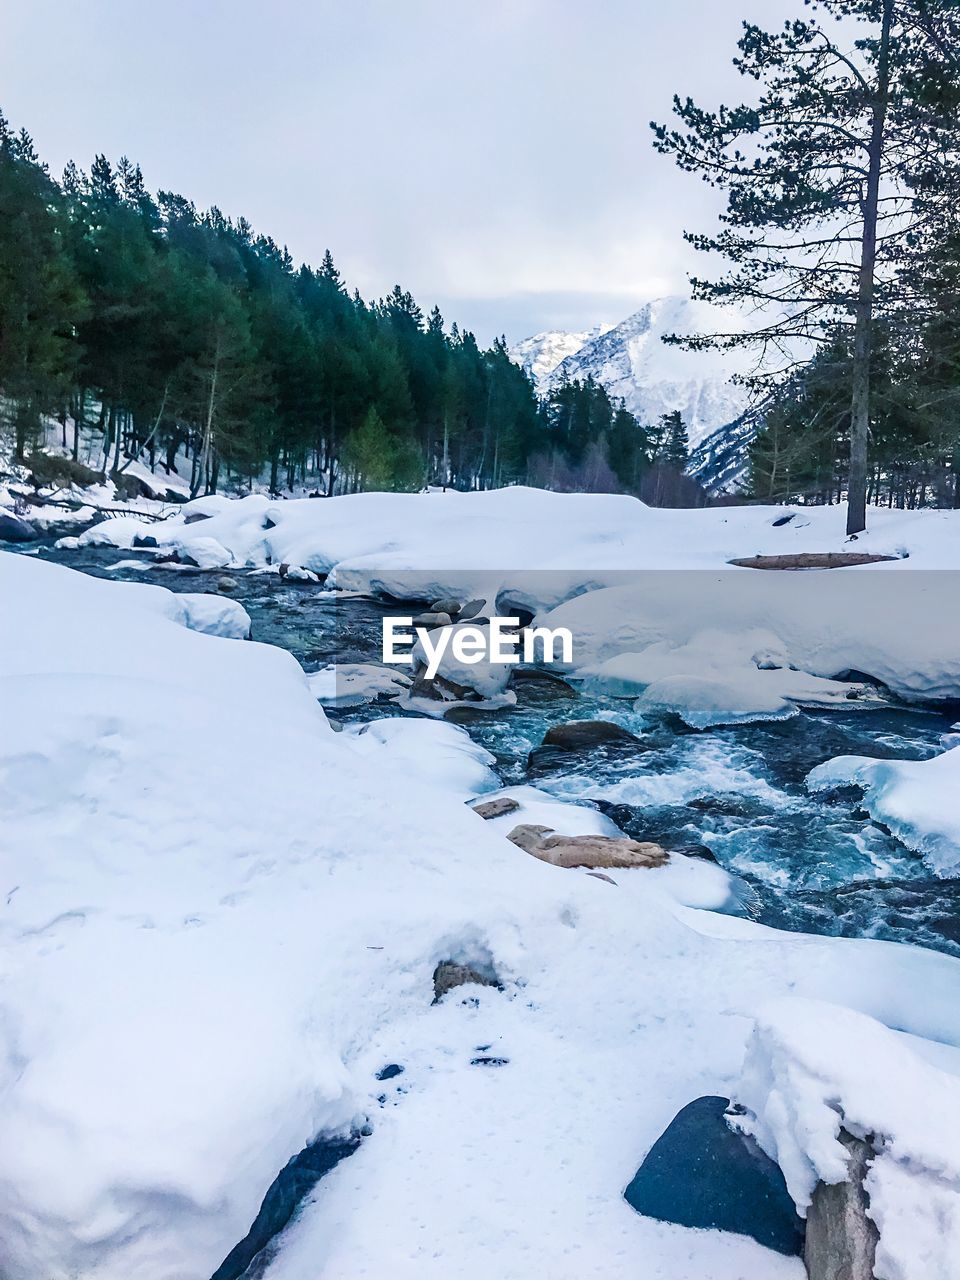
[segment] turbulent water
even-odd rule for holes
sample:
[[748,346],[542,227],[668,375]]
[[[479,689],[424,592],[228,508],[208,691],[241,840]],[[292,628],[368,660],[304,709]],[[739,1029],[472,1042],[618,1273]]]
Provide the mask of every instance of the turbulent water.
[[[957,715],[902,706],[885,710],[805,712],[787,721],[692,732],[673,721],[650,721],[632,712],[630,701],[582,695],[546,676],[516,678],[517,707],[496,711],[460,711],[454,716],[473,737],[494,754],[504,783],[531,781],[558,796],[595,802],[632,836],[657,841],[668,848],[706,851],[752,886],[753,912],[760,921],[791,930],[912,942],[960,956],[960,880],[943,880],[866,815],[855,792],[810,796],[802,783],[811,768],[835,756],[847,754],[917,760],[939,753]],[[380,662],[382,606],[371,600],[340,597],[304,584],[286,584],[276,576],[235,574],[235,593],[252,618],[254,638],[286,648],[311,672],[330,662]],[[530,777],[527,758],[552,723],[595,718],[613,719],[640,736],[648,750],[575,755]],[[93,549],[65,553],[42,548],[39,555],[100,576],[154,582],[180,591],[215,591],[221,574],[163,567],[146,572],[109,568],[122,558],[116,551]],[[341,713],[343,719],[366,719],[400,712],[382,703]]]

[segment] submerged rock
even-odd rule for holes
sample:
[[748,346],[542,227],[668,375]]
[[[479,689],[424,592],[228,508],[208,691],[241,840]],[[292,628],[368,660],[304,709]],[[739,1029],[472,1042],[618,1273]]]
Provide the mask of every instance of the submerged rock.
[[223,592],[233,592],[238,588],[239,584],[235,578],[228,576],[222,576],[217,583],[217,590]]
[[525,851],[553,865],[566,868],[582,867],[595,868],[653,868],[663,866],[669,859],[669,854],[658,844],[651,842],[641,842],[625,837],[594,835],[565,836],[555,833],[552,828],[536,824],[520,824],[509,833],[508,839]]
[[876,1155],[871,1145],[842,1129],[838,1139],[849,1153],[849,1180],[836,1184],[817,1183],[807,1216],[804,1260],[809,1280],[871,1280],[879,1235],[875,1223],[867,1216],[869,1197],[864,1187],[869,1162]]
[[749,1137],[732,1131],[724,1118],[730,1100],[715,1095],[697,1098],[682,1109],[650,1150],[623,1196],[632,1207],[645,1216],[690,1227],[717,1229],[750,1236],[761,1244],[782,1254],[797,1255],[803,1252],[804,1224],[797,1214],[779,1167]]

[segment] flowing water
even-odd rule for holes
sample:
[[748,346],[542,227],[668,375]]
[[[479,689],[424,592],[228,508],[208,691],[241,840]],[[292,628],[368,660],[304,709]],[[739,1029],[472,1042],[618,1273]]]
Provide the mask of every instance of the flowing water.
[[[595,802],[632,836],[709,855],[750,884],[757,919],[780,928],[836,935],[881,938],[913,943],[960,955],[960,880],[942,880],[863,811],[858,792],[808,795],[803,780],[812,767],[841,754],[919,760],[940,752],[959,712],[894,705],[882,710],[803,712],[792,720],[691,732],[675,721],[642,719],[627,700],[581,695],[562,682],[535,673],[514,679],[518,705],[494,712],[462,710],[451,716],[495,756],[504,783],[531,782],[561,797]],[[312,585],[283,583],[276,575],[232,573],[238,587],[232,594],[251,615],[254,639],[287,648],[309,673],[330,662],[379,662],[384,606],[368,599],[339,597]],[[640,736],[647,750],[567,754],[528,773],[528,757],[551,724],[598,718],[612,719]],[[94,548],[68,552],[42,546],[37,554],[99,576],[158,583],[176,591],[215,591],[222,573],[158,566],[145,572],[129,568],[111,569],[126,553]],[[389,704],[380,703],[330,715],[352,720],[402,713]]]

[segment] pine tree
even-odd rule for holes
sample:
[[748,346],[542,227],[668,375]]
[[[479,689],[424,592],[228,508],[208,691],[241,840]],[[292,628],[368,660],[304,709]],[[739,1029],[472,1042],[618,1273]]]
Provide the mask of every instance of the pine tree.
[[673,100],[681,129],[653,124],[656,147],[728,194],[720,233],[686,235],[695,248],[727,257],[732,267],[720,281],[694,280],[695,297],[759,305],[774,313],[759,333],[739,336],[701,335],[692,346],[757,343],[780,354],[797,352],[795,343],[829,345],[847,331],[851,350],[850,465],[848,479],[848,533],[865,528],[874,336],[877,317],[895,311],[905,300],[904,270],[909,260],[928,247],[931,228],[955,207],[960,181],[960,11],[952,0],[820,0],[816,10],[772,33],[746,22],[734,66],[761,87],[757,103],[705,111],[688,98]]
[[39,162],[30,137],[24,132],[14,136],[0,113],[0,383],[15,430],[15,455],[22,460],[27,450],[38,438],[42,415],[61,408],[66,401],[78,353],[73,330],[84,314],[85,300],[67,251],[63,234],[64,210],[60,194]]
[[688,433],[679,410],[675,410],[661,417],[663,443],[659,460],[679,473],[684,473],[689,462],[689,444]]

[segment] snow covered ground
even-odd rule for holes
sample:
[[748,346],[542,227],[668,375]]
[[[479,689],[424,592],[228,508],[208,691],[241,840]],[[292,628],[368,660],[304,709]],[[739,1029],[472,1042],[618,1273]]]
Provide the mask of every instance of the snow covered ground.
[[[802,1208],[814,1173],[837,1177],[840,1123],[879,1134],[883,1280],[954,1280],[960,1204],[960,1158],[945,1123],[960,1110],[960,963],[913,947],[781,934],[719,910],[726,894],[709,864],[616,872],[616,885],[535,860],[507,840],[504,822],[485,822],[463,801],[498,787],[489,756],[445,722],[397,719],[335,734],[291,655],[244,641],[246,616],[236,603],[176,596],[150,585],[104,583],[28,557],[0,554],[0,829],[3,845],[0,1245],[5,1280],[206,1280],[247,1229],[277,1171],[316,1134],[371,1128],[356,1154],[325,1177],[286,1234],[266,1274],[273,1280],[556,1276],[557,1280],[801,1280],[803,1266],[745,1238],[666,1225],[638,1216],[621,1197],[645,1153],[683,1104],[704,1093],[742,1098],[764,1143],[782,1157]],[[718,570],[732,554],[840,546],[841,511],[802,513],[805,529],[773,528],[770,510],[653,513],[626,498],[574,498],[517,490],[485,495],[371,495],[317,502],[201,501],[185,509],[211,519],[143,526],[167,547],[219,543],[230,566],[276,561],[399,582],[404,567],[473,570],[506,584],[517,566],[566,570],[567,594],[604,583],[603,573],[657,562]],[[909,567],[959,564],[955,516],[889,517],[859,544],[909,550]],[[433,1004],[432,970],[443,959],[494,967],[504,988],[458,988]],[[523,788],[524,815],[570,835],[601,821]],[[817,1044],[810,1000],[825,1004],[833,1056]],[[99,530],[126,548],[141,526],[115,519]],[[931,645],[926,683],[954,677],[949,661]],[[892,666],[914,660],[892,640],[877,648]],[[386,1088],[375,1075],[389,1061],[405,1068]],[[911,590],[900,561],[889,587]],[[782,1029],[807,1028],[799,1044]]]

